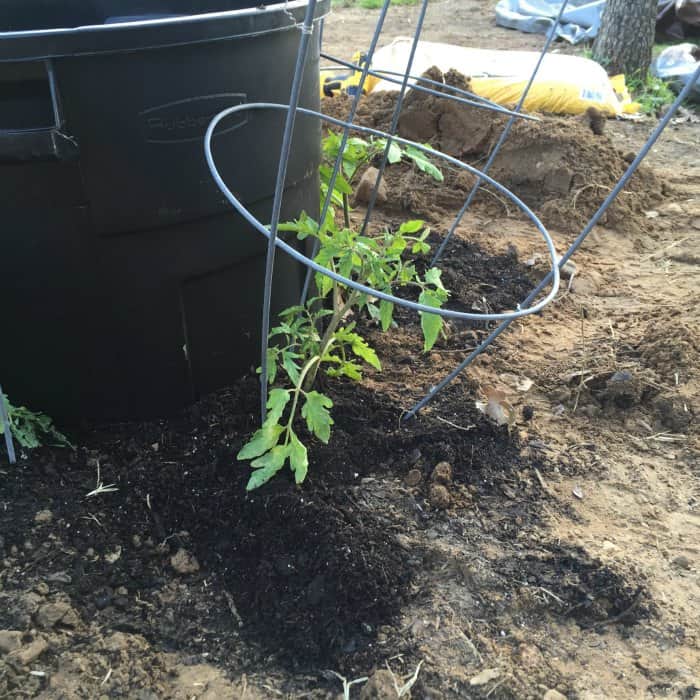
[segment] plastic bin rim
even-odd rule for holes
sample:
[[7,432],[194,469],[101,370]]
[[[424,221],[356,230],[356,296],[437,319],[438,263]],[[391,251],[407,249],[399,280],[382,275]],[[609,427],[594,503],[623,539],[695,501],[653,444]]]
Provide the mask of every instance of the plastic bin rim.
[[[7,32],[0,32],[0,62],[46,59],[63,56],[129,51],[182,44],[246,37],[291,29],[301,23],[308,0],[288,0],[274,4],[231,10],[92,25]],[[317,22],[330,12],[330,0],[318,0],[315,18]],[[203,33],[188,38],[180,30],[195,30],[201,28]],[[241,25],[240,30],[229,31],[237,19]],[[143,41],[153,31],[161,36],[152,36],[152,41]],[[142,41],[126,42],[127,37],[136,39],[141,34]],[[205,31],[205,27],[218,26],[219,31]],[[281,17],[287,18],[287,22],[280,22]],[[118,41],[109,42],[110,37]],[[95,40],[105,43],[91,43]]]

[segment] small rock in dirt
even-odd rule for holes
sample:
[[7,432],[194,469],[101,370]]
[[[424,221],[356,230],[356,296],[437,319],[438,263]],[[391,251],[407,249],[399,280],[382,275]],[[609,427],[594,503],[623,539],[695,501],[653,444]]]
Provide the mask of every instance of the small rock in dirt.
[[643,389],[643,385],[641,381],[630,372],[626,370],[617,371],[607,380],[603,397],[606,402],[613,403],[619,408],[624,409],[628,409],[640,402]]
[[420,470],[416,469],[412,469],[404,476],[404,482],[406,486],[412,487],[416,486],[421,482],[422,478],[422,474]]
[[44,524],[52,522],[53,516],[52,511],[48,510],[41,510],[36,513],[33,521],[37,524]]
[[581,500],[585,497],[584,496],[582,489],[578,486],[576,486],[572,491],[572,493],[577,499]]
[[676,202],[671,202],[666,204],[659,208],[660,214],[665,215],[680,215],[684,214],[684,210],[680,204]]
[[480,686],[485,685],[490,682],[500,677],[500,671],[497,669],[486,669],[475,676],[471,678],[469,682],[471,686]]
[[200,568],[199,564],[195,557],[184,549],[180,548],[170,559],[170,563],[173,569],[178,573],[184,575],[196,573]]
[[443,484],[437,483],[433,483],[430,488],[429,499],[431,506],[437,509],[445,509],[449,508],[452,502],[452,499],[448,490]]
[[522,407],[522,417],[525,422],[529,422],[534,416],[534,408],[530,405],[526,405]]
[[38,638],[29,644],[24,646],[18,650],[12,652],[11,657],[19,662],[21,665],[26,666],[32,663],[48,649],[49,645],[43,638]]
[[16,650],[21,647],[21,642],[22,632],[13,630],[0,630],[0,654],[5,654]]
[[591,106],[585,112],[591,131],[596,135],[603,135],[606,123],[606,116],[598,108]]
[[142,542],[141,538],[138,534],[134,534],[132,538],[132,544],[134,548],[138,549],[142,546]]
[[679,555],[672,560],[672,565],[676,567],[681,569],[690,570],[692,566],[692,564],[690,560],[687,556],[683,555]]
[[[355,203],[367,204],[370,202],[379,172],[376,167],[369,167],[364,173],[357,186],[355,194]],[[377,189],[376,203],[381,204],[387,202],[387,189],[384,181],[382,178]]]
[[72,583],[72,577],[67,573],[62,571],[58,571],[46,575],[46,581],[52,583],[64,583],[68,584]]
[[37,584],[34,589],[39,595],[44,596],[48,595],[50,589],[47,583],[42,581]]
[[452,476],[453,472],[451,464],[443,460],[436,465],[432,473],[431,480],[434,482],[441,483],[447,485],[452,484]]
[[546,174],[543,185],[543,191],[549,194],[564,196],[568,194],[570,190],[574,175],[572,171],[567,168],[555,168]]
[[80,621],[79,616],[68,603],[61,602],[55,603],[48,603],[41,606],[35,614],[35,621],[38,626],[45,629],[49,629],[59,624],[69,627],[74,627],[78,625]]
[[396,696],[393,677],[390,671],[381,669],[373,674],[362,688],[360,695],[360,700],[384,700],[387,698],[391,698]]
[[656,414],[661,425],[676,433],[682,433],[687,431],[693,419],[693,415],[688,409],[685,401],[676,397],[663,395],[658,397],[654,400],[653,405]]
[[120,559],[122,552],[121,546],[117,546],[113,551],[104,553],[104,557],[105,561],[110,564],[113,564]]
[[631,164],[635,159],[637,154],[633,152],[628,152],[623,155],[623,160],[626,162]]
[[567,700],[566,696],[554,689],[550,689],[543,695],[543,700]]

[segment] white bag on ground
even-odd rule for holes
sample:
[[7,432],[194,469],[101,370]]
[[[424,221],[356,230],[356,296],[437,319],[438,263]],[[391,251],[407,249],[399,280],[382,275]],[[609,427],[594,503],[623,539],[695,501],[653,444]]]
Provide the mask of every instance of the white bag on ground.
[[[608,77],[604,69],[596,62],[585,58],[559,54],[547,54],[544,59],[524,105],[525,111],[544,111],[563,114],[580,114],[593,105],[609,116],[615,116],[636,111],[624,87],[624,80]],[[505,106],[513,106],[521,96],[539,58],[539,52],[486,50],[422,41],[418,46],[411,74],[419,76],[432,66],[436,66],[444,73],[454,68],[472,79],[473,93]],[[372,64],[373,69],[403,73],[407,64],[412,40],[408,38],[400,38],[376,52]],[[372,87],[372,91],[399,90],[399,85],[381,79]]]

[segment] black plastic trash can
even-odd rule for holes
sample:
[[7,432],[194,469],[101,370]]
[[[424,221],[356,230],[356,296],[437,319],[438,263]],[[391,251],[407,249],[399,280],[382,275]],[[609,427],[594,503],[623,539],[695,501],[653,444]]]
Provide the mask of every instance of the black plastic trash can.
[[[171,413],[206,392],[231,382],[258,362],[265,240],[230,209],[211,179],[203,156],[203,134],[214,113],[241,102],[288,102],[306,0],[266,5],[248,0],[5,0],[0,7],[0,378],[11,398],[64,419],[137,418]],[[270,213],[285,114],[254,111],[233,116],[222,124],[214,141],[214,153],[226,182],[264,222]],[[318,210],[319,121],[301,117],[297,122],[284,199],[283,218]],[[303,271],[286,256],[278,255],[273,298],[275,311],[298,300]],[[310,51],[301,105],[318,108],[318,27]],[[316,14],[319,19],[327,12],[330,0],[320,0]]]

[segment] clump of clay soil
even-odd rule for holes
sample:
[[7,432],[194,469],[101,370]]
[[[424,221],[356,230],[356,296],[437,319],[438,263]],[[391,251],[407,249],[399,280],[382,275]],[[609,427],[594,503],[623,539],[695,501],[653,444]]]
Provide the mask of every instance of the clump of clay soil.
[[700,328],[695,324],[684,323],[680,318],[670,318],[665,321],[655,320],[649,323],[638,345],[640,356],[645,365],[652,368],[664,379],[675,381],[677,375],[679,384],[687,381],[690,374],[696,371],[700,363]]
[[[595,212],[628,167],[628,157],[616,148],[606,135],[594,133],[588,117],[539,115],[539,121],[517,120],[489,174],[519,197],[539,215],[545,225],[569,232],[578,232]],[[506,123],[506,117],[489,110],[463,104],[424,92],[408,91],[398,122],[398,135],[431,146],[480,169]],[[428,217],[431,203],[439,208],[460,207],[475,180],[472,174],[454,171],[442,164],[447,171],[444,183],[439,183],[419,173],[392,198],[417,215]],[[634,232],[646,227],[645,212],[663,197],[662,183],[650,169],[642,165],[600,222],[623,232]],[[355,121],[359,124],[382,130],[389,128],[396,105],[397,92],[381,92],[368,94],[360,102]],[[445,74],[434,66],[423,75],[438,82],[469,90],[470,80],[453,69]],[[350,97],[337,97],[324,100],[323,109],[326,114],[346,119],[350,109]],[[478,207],[497,208],[500,216],[505,206],[492,194],[478,194],[475,202]],[[392,179],[406,184],[408,164],[388,168],[387,179],[391,193]]]
[[[399,133],[402,137],[421,143],[429,143],[435,148],[460,159],[479,156],[487,152],[505,123],[505,118],[491,111],[445,99],[439,96],[413,90],[406,95],[398,123]],[[438,68],[433,67],[423,75],[429,79],[467,91],[471,89],[470,80],[453,69],[444,75]],[[439,92],[449,92],[445,88]]]
[[[495,162],[490,173],[496,180],[510,189],[538,212],[546,225],[565,230],[580,230],[595,212],[627,169],[628,164],[623,155],[605,135],[595,135],[581,119],[568,117],[543,117],[541,122],[517,122]],[[662,198],[662,183],[651,170],[641,166],[604,216],[601,223],[623,232],[633,232],[645,226],[645,212]]]

